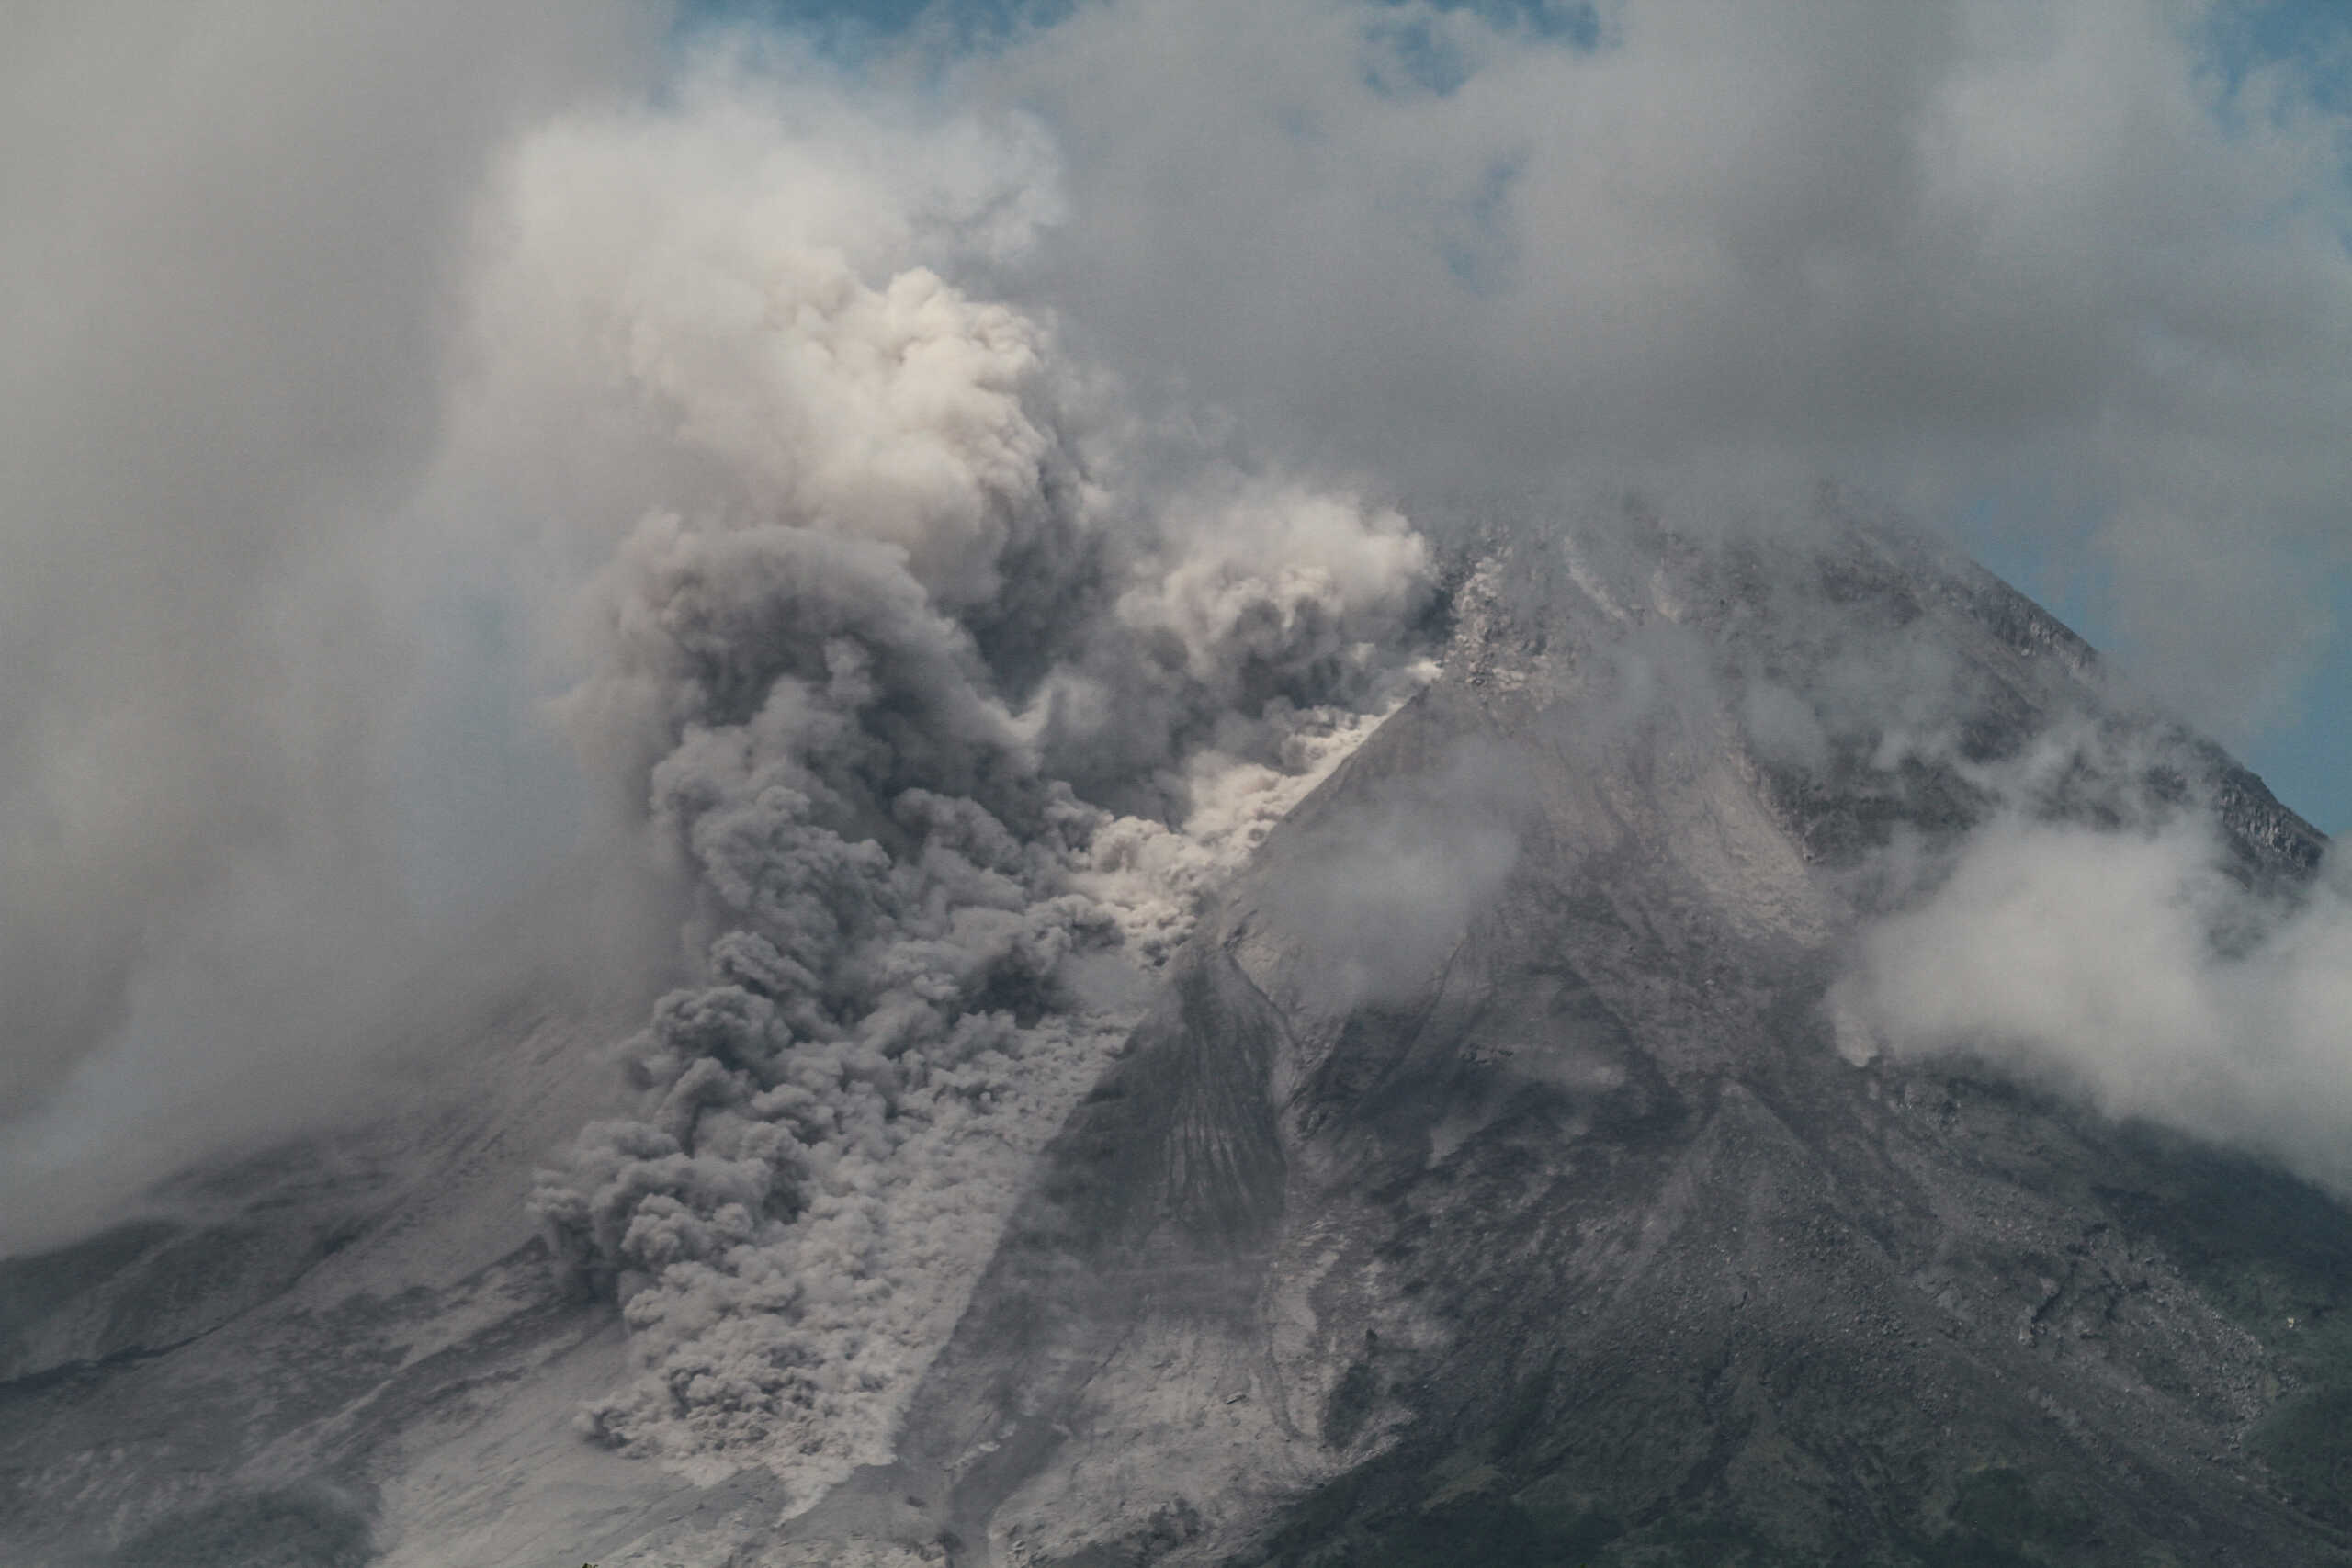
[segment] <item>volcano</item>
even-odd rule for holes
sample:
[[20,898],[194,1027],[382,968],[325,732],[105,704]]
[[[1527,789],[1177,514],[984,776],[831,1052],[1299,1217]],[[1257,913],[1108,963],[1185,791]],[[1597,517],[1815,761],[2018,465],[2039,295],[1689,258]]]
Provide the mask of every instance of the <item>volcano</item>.
[[185,1179],[170,1210],[0,1269],[0,1560],[55,1564],[2278,1564],[2352,1562],[2352,1212],[2286,1169],[2158,1124],[2105,1114],[2065,1083],[1966,1054],[1896,1050],[1841,991],[1860,934],[1910,895],[1886,867],[1939,862],[2004,814],[2110,833],[2185,818],[2208,825],[2247,897],[2289,908],[2311,887],[2325,841],[2218,748],[2124,692],[2086,644],[2020,594],[1936,543],[1835,504],[1798,536],[1679,532],[1644,516],[1598,540],[1551,527],[1465,527],[1437,607],[1438,671],[1283,818],[1206,902],[1102,1072],[1022,1169],[949,1333],[911,1383],[888,1448],[810,1496],[759,1463],[648,1457],[583,1436],[574,1413],[627,1375],[626,1280],[587,1280],[524,1211],[531,1168],[579,1123],[627,1101],[602,1062],[622,1010],[526,995],[496,1030],[436,1045],[426,1107]]

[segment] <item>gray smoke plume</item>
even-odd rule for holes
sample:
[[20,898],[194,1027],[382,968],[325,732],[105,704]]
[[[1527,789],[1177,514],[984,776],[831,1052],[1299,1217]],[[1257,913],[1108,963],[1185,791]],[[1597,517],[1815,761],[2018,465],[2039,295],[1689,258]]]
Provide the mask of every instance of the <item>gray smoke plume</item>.
[[[588,1416],[602,1438],[700,1465],[767,1462],[813,1499],[827,1481],[885,1454],[899,1404],[955,1320],[1032,1151],[1097,1072],[1129,1021],[1118,973],[1153,965],[1182,934],[1198,894],[1415,679],[1409,634],[1430,585],[1428,549],[1401,517],[1340,494],[1221,466],[1174,492],[1136,486],[1150,438],[1081,412],[1102,385],[1072,367],[1047,323],[964,293],[922,265],[860,266],[804,209],[772,223],[757,180],[713,188],[707,140],[689,130],[647,140],[587,124],[523,153],[512,199],[533,222],[498,265],[526,276],[582,242],[565,220],[634,203],[639,217],[594,270],[611,290],[565,298],[550,360],[584,376],[564,384],[677,489],[624,535],[582,618],[595,669],[563,705],[584,746],[629,783],[649,832],[692,880],[699,984],[666,997],[625,1054],[646,1114],[590,1127],[536,1201],[566,1256],[623,1297],[644,1375]],[[738,167],[820,180],[839,146],[767,121],[768,145]],[[922,202],[874,228],[956,230],[991,209]]]
[[84,6],[40,1],[9,9],[0,73],[0,1250],[85,1225],[149,1181],[226,1143],[280,1132],[348,1092],[351,1063],[435,937],[409,899],[391,782],[419,665],[410,620],[436,564],[400,525],[403,498],[436,442],[442,312],[486,159],[521,125],[569,101],[640,81],[645,19],[615,4],[435,0],[393,11],[244,0]]
[[1048,256],[1052,297],[1114,351],[1304,447],[1418,483],[1484,486],[1555,473],[1717,489],[1736,503],[1782,479],[1864,483],[1931,521],[1973,515],[1977,537],[2078,545],[2113,589],[2113,626],[2148,682],[2208,731],[2236,744],[2276,715],[2327,625],[2325,575],[2352,562],[2340,432],[2352,421],[2352,189],[2343,177],[2342,31],[2315,28],[2311,52],[2271,58],[2245,37],[2278,7],[2219,0],[2087,0],[2060,7],[1998,0],[1928,0],[1894,8],[1830,0],[1614,0],[1592,6],[1117,0],[1024,35],[958,79],[1046,115],[1068,148],[1064,199],[1087,220]]
[[[334,1083],[424,943],[404,889],[392,756],[416,695],[424,606],[485,602],[525,652],[498,662],[433,649],[443,693],[559,691],[617,865],[650,852],[686,891],[693,978],[625,1049],[644,1111],[587,1131],[540,1201],[564,1251],[628,1302],[644,1378],[592,1414],[606,1438],[694,1463],[769,1462],[804,1488],[884,1450],[896,1404],[953,1320],[1031,1152],[1091,1077],[1197,903],[1419,679],[1436,558],[1423,495],[1645,491],[1678,520],[1845,475],[1946,519],[1988,499],[2086,522],[2150,682],[2199,717],[2256,729],[2317,636],[2316,585],[2346,547],[2342,430],[2352,421],[2341,116],[2283,65],[2217,72],[2201,43],[2227,8],[2145,3],[1537,6],[1105,0],[952,61],[882,56],[855,82],[772,44],[684,66],[616,8],[514,3],[368,13],[222,0],[194,7],[34,6],[0,55],[1,291],[0,924],[0,1198],[51,1173],[98,1209],[165,1160],[272,1131]],[[1883,1050],[1973,1049],[2059,1066],[2111,1105],[2246,1141],[2326,1174],[2341,928],[2332,883],[2293,908],[2211,890],[2205,847],[2159,813],[2100,838],[2019,810],[1971,848],[1899,846],[1872,865],[1892,919],[1861,942],[1846,1000]],[[1511,863],[1507,818],[1403,797],[1299,886],[1359,976],[1444,943]],[[1963,750],[1931,646],[1858,640],[1800,686],[1747,671],[1736,711],[1768,764],[1892,769]],[[1717,671],[1663,632],[1612,652],[1628,714],[1671,715]],[[1592,602],[1639,611],[1647,580],[1611,576],[1600,531]],[[523,788],[507,808],[536,829],[571,815]],[[2147,976],[2177,987],[2167,1019],[2135,1013]],[[424,772],[462,773],[428,724]]]

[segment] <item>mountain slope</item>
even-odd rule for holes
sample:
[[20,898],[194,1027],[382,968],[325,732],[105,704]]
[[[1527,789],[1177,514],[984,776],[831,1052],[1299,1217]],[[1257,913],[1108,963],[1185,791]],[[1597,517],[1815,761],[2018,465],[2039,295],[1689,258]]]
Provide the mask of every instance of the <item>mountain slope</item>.
[[1955,1060],[1889,1055],[1838,1009],[1836,988],[1857,933],[1906,894],[1888,867],[1930,862],[2006,811],[2105,826],[2171,812],[2220,822],[2233,877],[2267,897],[2293,900],[2325,846],[2218,750],[2115,692],[2078,638],[1983,571],[1898,530],[1837,515],[1802,540],[1680,536],[1645,522],[1581,546],[1542,532],[1480,538],[1453,581],[1445,669],[1278,826],[1166,966],[1150,1012],[1044,1153],[956,1330],[916,1389],[890,1463],[860,1471],[808,1512],[759,1468],[704,1486],[581,1439],[575,1413],[630,1375],[620,1322],[563,1271],[523,1214],[529,1168],[579,1124],[620,1104],[602,1052],[635,1016],[536,1008],[446,1048],[435,1107],[207,1178],[175,1217],[0,1267],[0,1561],[62,1564],[786,1564],[2319,1563],[2352,1561],[2337,1483],[2352,1214],[2292,1178]]
[[[1991,807],[1972,776],[2078,715],[2143,738],[2134,765],[2226,818],[2246,877],[2290,883],[2317,859],[2319,838],[2213,750],[2110,705],[2079,642],[2008,590],[1899,536],[1854,525],[1830,536],[1797,573],[1724,546],[1662,547],[1615,582],[1538,542],[1494,558],[1464,589],[1447,677],[1394,719],[1278,831],[1194,943],[1154,1019],[1072,1122],[910,1420],[899,1465],[802,1522],[812,1539],[848,1529],[954,1562],[2340,1562],[2343,1538],[2280,1501],[2239,1445],[2293,1371],[2176,1257],[2183,1207],[2267,1181],[2342,1227],[2344,1213],[2305,1188],[1946,1064],[1849,1061],[1826,999],[1842,941],[1870,899],[1846,871],[1897,830],[1954,838]],[[1740,705],[1766,679],[1818,689],[1834,660],[1880,657],[1896,638],[1933,647],[1965,732],[1951,756],[1871,765],[1883,725],[1826,734],[1805,767],[1770,755]],[[1431,931],[1425,843],[1466,840],[1465,818],[1511,836],[1510,869]],[[1662,626],[1704,663],[1677,687],[1666,646],[1638,670],[1611,652]],[[2055,809],[2095,814],[2145,780],[2083,779]],[[1379,856],[1422,904],[1377,909]],[[865,1500],[903,1500],[887,1526]],[[1802,594],[1834,615],[1792,616]]]
[[390,1097],[398,1109],[182,1181],[150,1217],[50,1254],[0,1261],[0,1562],[50,1568],[306,1568],[372,1562],[580,1562],[583,1553],[718,1527],[729,1541],[772,1519],[777,1505],[754,1482],[707,1491],[583,1443],[573,1427],[579,1404],[627,1376],[625,1343],[610,1307],[589,1298],[557,1267],[524,1208],[533,1167],[582,1122],[621,1101],[605,1051],[641,1010],[636,997],[587,1008],[529,1007],[439,1039],[409,1066],[427,1079],[423,1093]]

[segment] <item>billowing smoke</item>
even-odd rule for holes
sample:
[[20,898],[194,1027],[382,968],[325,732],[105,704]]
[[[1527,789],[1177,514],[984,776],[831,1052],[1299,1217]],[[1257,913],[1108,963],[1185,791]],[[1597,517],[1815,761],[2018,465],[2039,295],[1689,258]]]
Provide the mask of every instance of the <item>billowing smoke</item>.
[[2110,627],[2147,682],[2229,744],[2279,716],[2326,630],[2328,575],[2350,565],[2341,432],[2352,419],[2352,192],[2343,176],[2340,16],[2282,57],[2248,35],[2326,8],[2206,0],[1928,0],[1894,9],[1819,0],[1608,0],[1591,5],[1125,0],[1080,6],[966,75],[1049,117],[1069,149],[1065,198],[1085,225],[1048,257],[1055,296],[1118,352],[1312,449],[1424,483],[1482,487],[1551,472],[1714,489],[1736,505],[1781,478],[1866,483],[1928,520],[1967,518],[1975,537],[2075,561],[2111,592]]
[[[381,1037],[403,974],[436,940],[413,897],[394,777],[412,734],[431,749],[450,732],[431,721],[411,731],[422,666],[412,625],[443,585],[401,509],[436,440],[442,311],[486,158],[522,125],[587,92],[630,90],[642,80],[644,21],[619,6],[514,0],[375,9],[242,0],[11,7],[0,65],[0,1250],[85,1225],[183,1160],[296,1123],[345,1094],[359,1040]],[[451,685],[486,681],[487,660],[456,659]],[[493,853],[477,860],[491,885],[524,869]]]
[[1865,925],[1830,1001],[1842,1051],[1858,1062],[1878,1055],[1983,1061],[2125,1119],[2140,1119],[2253,1151],[2341,1192],[2352,1193],[2344,1130],[2352,1124],[2352,917],[2340,855],[2329,854],[2312,878],[2253,863],[2225,840],[2207,784],[2185,777],[2147,730],[2062,721],[2016,759],[1963,770],[1989,810],[1984,825],[1946,846],[1901,840],[1869,867],[1865,901],[1886,911]]
[[2115,1117],[2140,1118],[2262,1153],[2340,1192],[2352,1193],[2352,1161],[2344,1136],[2352,1110],[2352,912],[2339,868],[2293,899],[2258,897],[2228,874],[2229,859],[2206,829],[2188,823],[2124,833],[2005,819],[1972,842],[1932,894],[1871,929],[1842,997],[1848,1019],[1898,1053],[1969,1053],[2086,1099]]
[[1514,820],[1527,807],[1519,782],[1527,761],[1487,745],[1465,746],[1428,775],[1382,780],[1350,807],[1321,818],[1301,834],[1265,897],[1288,931],[1298,933],[1298,995],[1306,1010],[1336,1018],[1361,1005],[1403,1001],[1415,993],[1467,936],[1474,919],[1488,909],[1518,859],[1520,841]]
[[[10,176],[0,184],[0,1201],[49,1174],[100,1209],[166,1160],[273,1133],[334,1085],[434,932],[416,869],[512,890],[523,841],[568,843],[582,794],[614,866],[650,846],[691,904],[684,989],[625,1048],[645,1113],[586,1131],[539,1201],[566,1253],[627,1301],[644,1377],[591,1416],[607,1440],[689,1461],[773,1463],[807,1489],[883,1450],[897,1404],[954,1317],[1031,1152],[1092,1075],[1202,898],[1426,671],[1432,495],[1490,510],[1530,493],[1649,491],[1677,516],[1850,477],[1936,518],[2089,539],[2148,682],[2199,717],[2256,732],[2325,635],[2318,587],[2346,559],[2344,429],[2352,420],[2341,114],[2287,65],[2229,56],[2235,8],[2165,3],[1465,6],[1365,0],[1106,0],[942,60],[917,39],[846,74],[772,41],[707,60],[616,7],[403,6],[397,17],[219,0],[197,7],[36,6],[0,59]],[[1877,1049],[1990,1049],[2139,1112],[2265,1147],[2331,1179],[2328,999],[2345,964],[2337,883],[2280,903],[2215,878],[2199,839],[2153,808],[2113,833],[2044,825],[2023,807],[1968,848],[1875,863],[1896,915],[1865,939],[1843,1001]],[[1508,816],[1403,797],[1296,891],[1334,912],[1334,952],[1363,973],[1445,942],[1511,863]],[[1767,762],[1816,769],[1865,712],[1889,767],[1957,750],[1933,649],[1894,641],[1801,689],[1750,680],[1739,714]],[[515,737],[453,763],[481,715],[527,729],[552,692],[581,771]],[[1663,642],[1624,659],[1668,692],[1702,661]],[[1358,891],[1402,882],[1432,895],[1391,926]],[[407,834],[423,792],[462,832]]]
[[[531,330],[561,372],[560,402],[633,454],[651,502],[592,585],[582,627],[594,671],[563,703],[582,744],[614,769],[695,888],[699,985],[666,997],[627,1053],[647,1114],[590,1127],[537,1202],[566,1253],[624,1298],[644,1376],[590,1415],[605,1439],[708,1465],[763,1461],[814,1495],[850,1466],[883,1458],[899,1403],[956,1319],[1032,1152],[1116,1047],[1136,977],[1182,937],[1198,897],[1420,671],[1408,659],[1431,562],[1403,518],[1345,495],[1217,464],[1172,491],[1135,477],[1173,466],[1104,411],[1107,384],[1075,367],[1048,322],[966,293],[905,253],[972,246],[971,223],[1001,223],[997,202],[928,200],[852,222],[766,197],[831,177],[842,144],[778,119],[752,119],[723,92],[682,125],[571,124],[521,152],[493,301],[542,301]],[[1023,150],[1000,145],[1011,191]]]

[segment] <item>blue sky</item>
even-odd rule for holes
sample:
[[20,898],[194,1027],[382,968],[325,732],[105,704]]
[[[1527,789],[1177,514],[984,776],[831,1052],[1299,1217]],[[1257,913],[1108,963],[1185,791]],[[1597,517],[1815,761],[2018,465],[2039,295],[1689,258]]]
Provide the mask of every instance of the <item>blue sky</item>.
[[[2237,746],[2241,756],[2283,800],[2332,836],[2352,827],[2352,569],[2314,550],[2308,569],[2328,583],[2324,594],[2331,627],[2325,645],[2287,699],[2277,719]],[[2214,67],[2233,79],[2259,62],[2286,62],[2298,67],[2317,99],[2339,110],[2352,105],[2352,8],[2335,0],[2272,0],[2222,7],[2209,34]],[[1969,541],[1985,564],[2050,609],[2098,647],[2119,648],[2111,610],[2111,585],[2098,556],[2087,547],[2088,526],[2068,527],[2055,519],[2041,520],[2052,536],[2041,543],[2030,542],[2012,517],[2008,526],[1965,529]]]
[[[2279,721],[2244,747],[2245,757],[2279,796],[2333,835],[2352,827],[2352,570],[2315,556],[2311,567],[2325,576],[2332,631],[2323,653],[2298,684]],[[2231,7],[2216,39],[2216,61],[2225,72],[2240,72],[2252,61],[2292,61],[2307,68],[2306,77],[2318,99],[2339,110],[2352,105],[2352,9],[2335,0],[2275,0],[2268,4]],[[2097,577],[2076,581],[2016,562],[2014,581],[2070,620],[2095,643],[2111,643],[2112,637],[2097,607],[2099,590]]]
[[[2277,719],[2234,749],[2281,800],[2333,836],[2352,827],[2352,573],[2314,559],[2312,565],[2332,585],[2326,598],[2333,627],[2322,652],[2288,696]],[[2077,535],[2038,545],[2009,532],[1973,528],[1963,534],[1982,562],[2049,609],[2097,647],[2119,652],[2128,662],[2129,649],[2116,636],[2109,602],[2112,592],[2097,559]]]
[[2330,600],[2335,630],[2324,655],[2299,687],[2290,716],[2246,748],[2247,760],[2281,798],[2312,818],[2323,830],[2335,835],[2352,827],[2352,578],[2339,570],[2333,574],[2334,590]]

